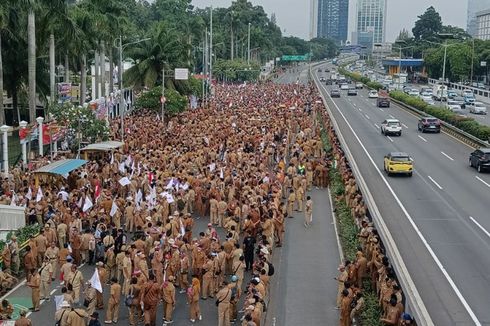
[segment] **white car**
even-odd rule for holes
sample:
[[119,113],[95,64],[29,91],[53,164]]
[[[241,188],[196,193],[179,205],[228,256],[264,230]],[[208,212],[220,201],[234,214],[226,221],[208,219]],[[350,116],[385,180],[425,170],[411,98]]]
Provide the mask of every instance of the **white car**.
[[448,101],[446,103],[446,109],[453,111],[458,110],[458,111],[462,109],[460,104],[457,102],[453,100],[448,99]]
[[474,97],[474,95],[472,91],[468,89],[464,89],[463,91],[462,89],[461,96],[464,97]]
[[474,102],[474,104],[470,106],[469,105],[469,110],[471,113],[478,114],[487,114],[487,109],[484,103],[480,102]]
[[341,90],[349,90],[349,85],[346,83],[342,83],[340,87]]
[[375,90],[371,90],[368,95],[368,98],[378,98],[378,92]]
[[402,131],[402,127],[400,121],[396,119],[385,119],[381,124],[381,133],[384,135],[389,135],[391,134],[401,136]]
[[407,94],[411,96],[418,96],[419,94],[419,90],[417,89],[410,89]]
[[363,89],[363,84],[358,82],[358,83],[355,84],[355,88],[358,89]]

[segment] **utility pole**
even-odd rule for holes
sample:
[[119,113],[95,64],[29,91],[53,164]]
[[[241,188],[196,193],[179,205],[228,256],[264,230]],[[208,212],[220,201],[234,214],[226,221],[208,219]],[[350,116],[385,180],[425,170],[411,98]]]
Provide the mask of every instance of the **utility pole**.
[[475,41],[473,37],[472,42],[472,50],[471,65],[471,69],[470,82],[470,86],[473,81],[474,67],[474,57]]
[[203,63],[204,67],[204,72],[205,76],[204,80],[205,86],[204,90],[205,90],[204,94],[204,98],[205,106],[207,106],[207,95],[208,89],[207,85],[208,77],[208,60],[209,56],[208,30],[206,26],[205,35],[205,59]]
[[212,87],[212,78],[213,73],[212,69],[213,65],[213,8],[211,5],[210,10],[210,51],[209,70],[209,87],[211,93]]
[[249,21],[248,26],[248,52],[247,61],[247,65],[250,66],[250,42],[251,28],[251,24]]
[[162,75],[162,91],[161,108],[161,114],[163,123],[165,124],[165,113],[164,109],[165,103],[165,71],[164,64],[163,62]]
[[445,83],[445,78],[446,66],[447,50],[448,44],[446,39],[444,45],[443,43],[444,49],[444,57],[442,78],[443,84]]
[[121,141],[124,142],[124,101],[123,80],[123,62],[122,53],[123,49],[122,44],[122,35],[120,35],[119,40],[119,72],[118,70],[119,76],[119,85],[120,91],[119,106],[119,110],[121,125]]

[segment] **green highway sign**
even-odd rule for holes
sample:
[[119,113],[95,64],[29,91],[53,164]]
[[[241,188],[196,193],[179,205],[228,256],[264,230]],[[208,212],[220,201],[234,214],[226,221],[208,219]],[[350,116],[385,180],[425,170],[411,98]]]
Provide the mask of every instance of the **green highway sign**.
[[310,57],[310,55],[308,54],[304,55],[284,55],[281,57],[281,61],[308,61]]

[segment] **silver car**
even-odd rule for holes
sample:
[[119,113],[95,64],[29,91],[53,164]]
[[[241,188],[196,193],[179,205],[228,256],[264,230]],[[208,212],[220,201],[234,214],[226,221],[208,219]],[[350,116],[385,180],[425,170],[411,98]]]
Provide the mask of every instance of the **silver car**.
[[474,102],[474,104],[470,106],[469,105],[469,110],[471,113],[478,114],[487,114],[487,109],[484,103],[480,102]]

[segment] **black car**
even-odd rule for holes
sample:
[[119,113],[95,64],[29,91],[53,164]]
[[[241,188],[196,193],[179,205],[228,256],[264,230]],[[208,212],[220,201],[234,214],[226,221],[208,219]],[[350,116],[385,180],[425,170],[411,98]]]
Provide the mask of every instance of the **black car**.
[[483,172],[485,170],[490,170],[490,148],[480,148],[471,153],[469,159],[469,163],[470,167],[475,167],[479,173]]
[[358,93],[356,89],[354,88],[349,88],[347,92],[347,95],[350,96],[356,96]]
[[340,91],[337,89],[332,89],[330,93],[330,95],[333,99],[333,97],[337,97],[340,98]]
[[325,85],[332,85],[333,81],[331,79],[327,79],[325,83],[327,84]]
[[424,117],[419,120],[418,125],[418,130],[422,132],[422,133],[427,132],[433,132],[440,133],[440,128],[441,124],[439,119],[431,117]]

